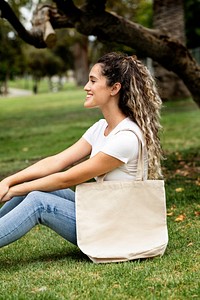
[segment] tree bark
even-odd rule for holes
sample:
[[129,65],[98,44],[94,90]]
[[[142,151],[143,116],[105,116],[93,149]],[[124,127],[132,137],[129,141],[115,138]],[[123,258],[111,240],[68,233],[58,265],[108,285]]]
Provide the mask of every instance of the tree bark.
[[[183,81],[189,90],[195,102],[200,108],[200,67],[191,55],[189,51],[180,41],[169,35],[164,30],[152,30],[130,21],[118,15],[106,12],[105,9],[105,0],[94,1],[93,6],[91,6],[91,0],[85,1],[85,5],[81,8],[76,7],[72,0],[53,0],[58,7],[49,7],[49,16],[51,25],[54,29],[63,28],[74,28],[80,33],[86,35],[93,35],[102,41],[111,41],[126,45],[135,49],[143,55],[151,58],[159,63],[168,70],[177,74]],[[42,31],[37,32],[33,31],[27,32],[17,18],[12,17],[14,13],[10,14],[11,9],[5,0],[0,0],[0,4],[1,16],[7,19],[12,25],[18,33],[21,38],[26,42],[39,48],[46,47],[43,37]]]
[[[153,25],[155,29],[159,29],[167,31],[169,35],[176,39],[184,45],[185,45],[185,40],[184,17],[183,0],[153,0]],[[154,62],[154,73],[156,78],[160,93],[162,99],[166,100],[171,99],[176,99],[185,98],[191,96],[188,90],[181,79],[173,72],[171,72],[162,67],[158,62]]]
[[84,86],[88,80],[89,67],[88,58],[88,39],[86,36],[82,36],[79,40],[78,38],[77,40],[73,46],[72,53],[73,51],[74,60],[74,64],[75,76],[77,85],[82,86]]

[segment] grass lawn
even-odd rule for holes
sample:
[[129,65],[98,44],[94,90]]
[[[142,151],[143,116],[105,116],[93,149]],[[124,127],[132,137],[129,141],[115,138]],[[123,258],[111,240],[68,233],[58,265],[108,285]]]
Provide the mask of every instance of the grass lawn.
[[[0,249],[0,299],[10,300],[22,299],[87,299],[91,300],[152,299],[200,299],[200,293],[199,279],[200,275],[199,242],[200,188],[199,165],[200,152],[200,124],[199,111],[191,100],[172,103],[165,103],[162,114],[163,133],[162,138],[162,143],[166,159],[163,163],[163,170],[166,181],[167,205],[169,237],[169,244],[165,255],[161,258],[113,264],[96,265],[89,261],[77,248],[66,241],[47,228],[37,226],[22,239],[6,247]],[[100,113],[96,110],[85,110],[82,105],[85,95],[82,89],[73,89],[55,94],[44,94],[20,98],[0,98],[0,179],[26,166],[43,157],[62,150],[78,139],[89,126],[101,117]]]

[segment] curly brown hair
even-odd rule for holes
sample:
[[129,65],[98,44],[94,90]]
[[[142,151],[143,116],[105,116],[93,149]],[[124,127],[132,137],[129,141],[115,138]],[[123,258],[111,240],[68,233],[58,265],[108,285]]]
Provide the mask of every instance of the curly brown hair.
[[146,66],[134,56],[129,56],[125,54],[112,52],[105,55],[96,62],[103,65],[102,70],[102,75],[106,77],[108,86],[111,86],[117,82],[121,83],[119,107],[124,114],[138,124],[142,131],[145,139],[148,156],[148,177],[151,179],[157,179],[162,177],[160,161],[162,157],[162,153],[159,136],[159,130],[161,129],[160,120],[160,111],[162,104],[162,102],[159,95],[153,78]]

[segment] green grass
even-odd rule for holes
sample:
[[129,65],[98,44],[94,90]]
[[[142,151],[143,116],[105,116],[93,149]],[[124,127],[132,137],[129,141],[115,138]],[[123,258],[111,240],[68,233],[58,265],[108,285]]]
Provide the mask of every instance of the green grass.
[[[113,264],[97,265],[92,263],[74,246],[67,242],[47,228],[37,226],[22,239],[6,247],[0,249],[0,299],[10,300],[22,299],[93,299],[106,300],[137,299],[181,299],[200,299],[200,293],[199,278],[200,274],[199,247],[199,225],[200,197],[199,174],[200,124],[199,111],[192,101],[188,100],[175,103],[166,103],[162,115],[163,132],[162,141],[166,159],[163,163],[163,170],[166,180],[169,244],[165,255],[161,258]],[[84,100],[85,94],[81,89],[74,89],[56,94],[45,94],[20,98],[0,98],[0,178],[12,173],[47,155],[63,150],[80,137],[89,126],[101,117],[100,113],[96,110],[85,110],[82,104]]]

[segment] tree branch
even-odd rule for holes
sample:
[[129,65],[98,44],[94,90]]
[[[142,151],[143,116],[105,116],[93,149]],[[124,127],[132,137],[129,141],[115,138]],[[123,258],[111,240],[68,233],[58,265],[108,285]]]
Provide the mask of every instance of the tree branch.
[[0,0],[0,17],[3,18],[7,19],[10,24],[11,24],[18,34],[21,39],[22,39],[27,43],[32,45],[38,48],[44,48],[47,46],[44,41],[41,32],[36,32],[32,33],[26,30],[17,17],[7,2],[3,0]]
[[64,13],[67,18],[71,18],[69,19],[73,22],[76,22],[80,17],[82,12],[81,11],[81,10],[76,7],[78,6],[75,6],[72,0],[53,0],[54,3],[55,1],[59,13]]
[[43,36],[43,39],[47,46],[50,48],[55,45],[56,41],[56,35],[54,30],[52,26],[50,21],[51,13],[51,9],[54,10],[54,8],[53,8],[48,5],[38,5],[37,9],[34,11],[32,21],[33,29],[32,27],[32,32],[42,32]]
[[107,0],[86,0],[84,5],[81,8],[82,10],[87,11],[92,11],[98,14],[99,13],[101,13],[105,11],[105,7]]

